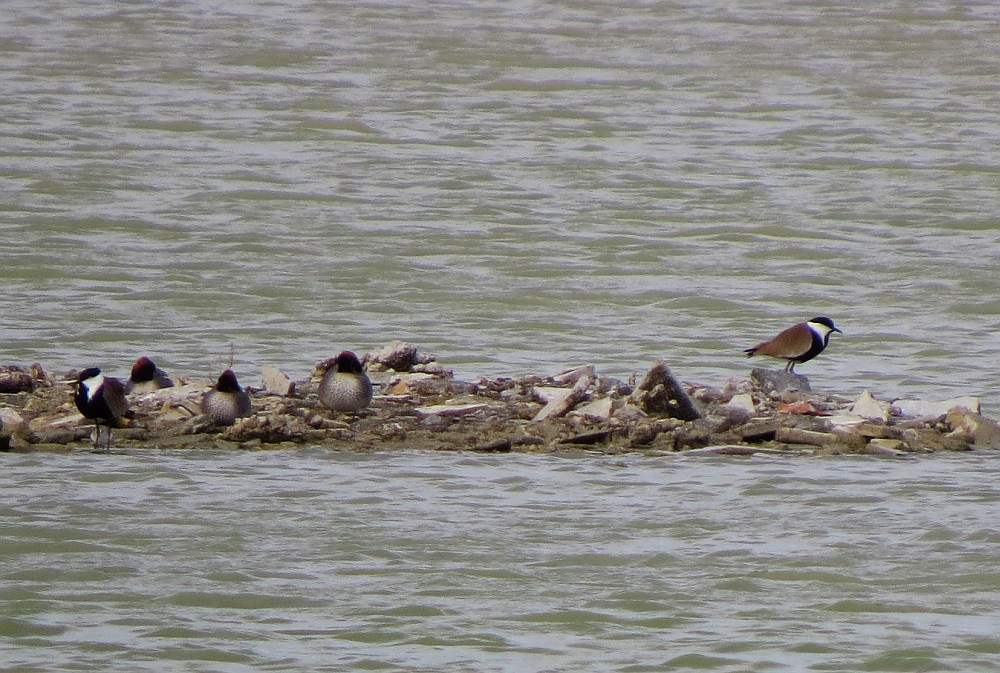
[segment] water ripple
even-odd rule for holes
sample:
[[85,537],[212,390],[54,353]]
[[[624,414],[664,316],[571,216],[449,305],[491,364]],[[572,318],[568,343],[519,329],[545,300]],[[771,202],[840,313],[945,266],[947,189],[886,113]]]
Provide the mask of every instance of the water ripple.
[[[221,662],[265,669],[322,670],[331,655],[366,666],[508,670],[500,661],[535,671],[558,667],[584,670],[595,660],[612,669],[662,667],[668,661],[706,658],[708,666],[724,672],[776,665],[856,670],[873,661],[892,661],[903,637],[911,651],[931,651],[940,666],[989,671],[999,577],[992,567],[997,536],[981,509],[1000,500],[993,457],[984,453],[900,463],[869,460],[654,459],[628,455],[606,462],[581,457],[531,456],[486,457],[421,453],[360,455],[310,449],[278,453],[153,453],[128,456],[6,455],[1,485],[6,495],[0,590],[9,612],[4,627],[24,667],[53,664],[132,670],[163,661]],[[878,485],[881,497],[864,495]]]

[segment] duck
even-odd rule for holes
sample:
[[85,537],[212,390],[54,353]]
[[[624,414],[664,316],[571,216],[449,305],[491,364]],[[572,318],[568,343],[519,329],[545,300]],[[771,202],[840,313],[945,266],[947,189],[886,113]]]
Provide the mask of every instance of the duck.
[[356,412],[368,406],[373,398],[373,386],[356,354],[346,349],[334,358],[322,378],[318,392],[321,403],[329,409],[340,412]]
[[125,385],[125,394],[144,394],[153,392],[159,389],[173,387],[174,383],[164,371],[156,366],[154,362],[147,355],[138,358],[132,368],[130,376]]
[[205,393],[201,402],[201,410],[214,424],[229,426],[233,425],[237,418],[249,417],[252,412],[252,405],[250,395],[241,387],[235,374],[231,369],[226,369],[219,377],[212,389]]

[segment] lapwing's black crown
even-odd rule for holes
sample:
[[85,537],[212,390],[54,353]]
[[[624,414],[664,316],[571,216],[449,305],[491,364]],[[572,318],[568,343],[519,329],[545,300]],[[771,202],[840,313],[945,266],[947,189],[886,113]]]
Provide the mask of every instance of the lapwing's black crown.
[[99,375],[101,372],[100,368],[92,367],[86,369],[79,373],[78,380],[80,382],[85,381],[89,379]]
[[835,326],[833,322],[830,318],[823,316],[813,318],[808,322],[811,322],[825,325],[831,329],[835,329]]

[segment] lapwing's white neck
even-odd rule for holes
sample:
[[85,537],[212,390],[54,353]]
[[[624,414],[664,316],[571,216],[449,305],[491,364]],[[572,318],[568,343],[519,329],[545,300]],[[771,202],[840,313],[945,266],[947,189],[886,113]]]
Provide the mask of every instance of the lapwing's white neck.
[[834,331],[830,326],[820,323],[810,321],[805,324],[810,328],[810,330],[822,338],[824,338]]
[[88,401],[92,401],[104,383],[104,375],[103,372],[81,382],[87,392],[87,397]]

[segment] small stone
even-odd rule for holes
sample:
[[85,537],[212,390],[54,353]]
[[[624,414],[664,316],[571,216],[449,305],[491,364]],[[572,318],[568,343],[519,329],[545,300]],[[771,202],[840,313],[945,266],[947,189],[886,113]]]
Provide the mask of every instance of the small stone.
[[16,410],[5,407],[0,407],[0,435],[7,437],[21,433],[26,425],[24,418]]
[[610,398],[602,398],[588,403],[579,407],[570,413],[573,415],[589,416],[594,418],[603,419],[610,418],[614,410],[614,401]]
[[696,420],[702,417],[694,403],[663,361],[659,359],[647,373],[643,380],[629,398],[631,402],[636,404],[648,414],[663,414],[673,418],[690,421]]
[[740,409],[745,410],[748,414],[752,415],[756,409],[753,397],[750,393],[742,393],[733,396],[727,404],[726,406],[731,409]]
[[473,446],[471,450],[475,452],[511,452],[513,447],[510,437]]
[[83,423],[84,419],[80,413],[75,410],[71,412],[59,411],[54,413],[41,415],[30,419],[28,422],[28,428],[31,433],[40,433],[48,430],[63,429],[75,427]]
[[710,429],[701,426],[697,423],[689,423],[674,430],[674,448],[677,450],[688,450],[707,446],[711,443],[712,435]]
[[817,446],[823,446],[834,442],[838,440],[837,436],[831,433],[813,431],[796,428],[781,427],[776,431],[775,438],[777,441],[790,444],[803,444]]
[[745,427],[741,428],[740,436],[743,441],[750,443],[755,443],[771,441],[775,439],[777,432],[782,426],[780,421],[774,420],[767,420],[746,425]]
[[595,388],[596,392],[602,395],[615,394],[622,396],[627,396],[633,392],[633,387],[622,381],[616,378],[610,377],[601,377],[596,380]]
[[538,387],[533,387],[531,393],[533,398],[543,403],[549,403],[555,401],[560,401],[568,397],[572,394],[572,388]]
[[961,407],[956,407],[949,411],[946,417],[946,423],[953,428],[953,434],[967,438],[977,446],[985,448],[1000,448],[1000,426],[995,422],[976,413],[972,413]]
[[878,438],[873,438],[868,443],[868,447],[875,446],[885,448],[892,451],[903,452],[908,447],[904,441],[898,439]]
[[752,413],[741,407],[722,407],[718,410],[724,412],[721,416],[721,418],[717,415],[712,417],[716,424],[712,432],[719,433],[726,432],[734,428],[747,424],[752,419]]
[[72,439],[65,442],[37,443],[29,443],[22,439],[17,437],[11,439],[9,451],[13,453],[31,453],[36,452],[59,453],[68,453],[74,450]]
[[721,389],[716,387],[699,384],[688,384],[688,394],[695,400],[705,405],[714,404],[721,404],[728,399],[734,397],[733,393],[727,394]]
[[434,378],[432,374],[420,372],[422,373],[406,373],[391,377],[389,390],[390,394],[397,395],[411,394],[419,382],[430,380]]
[[423,364],[414,364],[411,370],[413,372],[419,372],[429,374],[440,377],[447,377],[449,378],[453,376],[453,372],[449,370],[441,363],[434,361]]
[[438,404],[414,408],[416,412],[425,416],[454,417],[468,415],[487,408],[488,405],[484,403],[470,403],[466,404]]
[[[458,381],[450,379],[445,379],[443,383],[444,389],[448,395],[454,397],[462,395],[480,395],[481,391],[478,385],[474,383],[463,381]],[[436,377],[436,380],[441,381],[441,377]]]
[[630,403],[626,403],[615,410],[613,414],[613,417],[622,421],[629,422],[633,422],[649,417],[642,409],[635,405]]
[[847,428],[839,427],[832,428],[833,434],[838,440],[823,446],[828,449],[839,443],[844,449],[856,451],[864,448],[870,439],[857,432],[857,426]]
[[971,396],[964,396],[938,402],[929,402],[921,400],[906,399],[896,400],[892,405],[899,415],[913,418],[924,417],[938,418],[945,415],[953,409],[959,407],[976,414],[981,412],[979,398]]
[[656,426],[652,424],[637,424],[630,429],[629,436],[629,446],[635,447],[647,445],[653,441],[660,433],[660,429]]
[[447,418],[440,415],[431,415],[423,417],[418,424],[421,428],[433,431],[439,431],[450,426],[452,421]]
[[90,437],[93,430],[93,425],[75,427],[63,426],[42,427],[37,430],[33,430],[28,438],[33,444],[39,443],[50,444],[68,444],[84,437]]
[[264,391],[268,393],[286,396],[293,394],[295,389],[295,385],[287,374],[275,367],[270,365],[264,365],[262,368],[262,386]]
[[874,439],[867,444],[860,452],[864,454],[892,458],[899,458],[908,456],[908,452],[902,449],[906,444],[897,440]]
[[806,376],[789,372],[759,368],[753,368],[751,372],[750,379],[756,388],[767,393],[778,392],[811,392],[810,384]]
[[186,420],[192,417],[188,409],[182,406],[171,406],[162,408],[156,417],[157,423],[168,427]]
[[596,369],[594,365],[586,365],[563,371],[551,377],[554,382],[558,384],[565,384],[576,383],[580,378],[585,377],[593,379],[596,375]]
[[22,392],[33,392],[37,384],[45,381],[45,375],[39,364],[26,367],[18,365],[0,365],[0,393],[11,394]]
[[808,401],[791,403],[786,402],[779,404],[778,409],[779,413],[794,415],[819,415],[822,411]]
[[830,428],[835,430],[840,429],[847,429],[867,422],[869,420],[859,415],[838,413],[827,418],[826,422]]
[[867,419],[880,420],[884,422],[889,419],[891,405],[885,402],[881,402],[875,399],[868,390],[865,390],[851,406],[849,411],[853,414]]
[[205,389],[214,383],[207,380],[198,380],[182,385],[158,389],[139,396],[137,400],[138,404],[145,408],[153,408],[171,404],[180,404],[187,400],[194,399],[200,399]]
[[936,429],[926,428],[910,428],[902,431],[902,439],[914,450],[925,452],[930,452],[946,450],[951,451],[968,451],[972,448],[966,438],[956,437],[949,434],[943,434]]
[[392,377],[390,393],[394,395],[412,395],[424,397],[452,397],[460,395],[475,394],[477,389],[476,384],[457,381],[449,378],[440,377],[426,373],[411,372]]
[[685,451],[685,456],[710,455],[725,455],[742,456],[765,455],[780,455],[801,454],[802,451],[783,449],[756,447],[752,447],[740,445],[714,445]]
[[732,377],[726,380],[721,391],[724,396],[732,396],[737,394],[753,392],[754,390],[754,386],[752,382],[743,378]]
[[611,437],[612,432],[608,429],[604,429],[580,434],[564,439],[560,440],[559,444],[575,444],[590,445],[606,441]]
[[434,356],[420,355],[416,346],[413,344],[395,340],[383,346],[374,349],[365,354],[364,359],[370,370],[391,369],[397,372],[409,372],[417,364],[427,364],[435,360]]
[[556,390],[567,391],[567,389],[545,389],[551,397],[545,405],[533,418],[535,422],[564,416],[580,402],[586,398],[586,392],[594,380],[590,377],[583,377],[578,380],[573,388],[568,390],[568,394],[563,395],[552,392]]
[[903,431],[895,427],[868,422],[856,426],[851,430],[856,434],[871,439],[890,439],[897,440],[902,438]]
[[523,398],[523,392],[515,388],[511,388],[500,391],[498,395],[501,400],[508,403],[513,403]]

